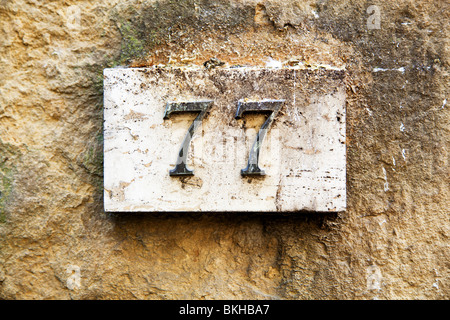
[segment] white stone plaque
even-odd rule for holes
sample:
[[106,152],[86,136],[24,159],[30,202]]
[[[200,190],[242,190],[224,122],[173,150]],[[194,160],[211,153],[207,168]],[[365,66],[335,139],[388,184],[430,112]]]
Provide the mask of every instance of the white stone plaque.
[[277,69],[249,67],[205,69],[201,68],[116,68],[104,70],[104,205],[107,212],[163,212],[186,211],[225,212],[257,212],[342,211],[346,209],[346,127],[344,71],[331,69],[281,68]]

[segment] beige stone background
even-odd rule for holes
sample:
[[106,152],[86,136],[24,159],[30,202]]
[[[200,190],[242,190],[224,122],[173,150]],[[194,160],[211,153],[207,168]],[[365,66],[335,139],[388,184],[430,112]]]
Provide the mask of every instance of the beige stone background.
[[[449,147],[449,1],[335,1],[255,0],[68,1],[0,0],[0,299],[446,299],[450,298]],[[347,68],[347,187],[348,211],[338,213],[254,214],[105,214],[102,203],[102,69],[113,66],[176,65],[201,64],[213,56],[230,64],[265,65],[270,58],[287,64],[298,63],[314,66],[325,64]],[[377,5],[380,10],[380,29],[369,29],[367,7]]]

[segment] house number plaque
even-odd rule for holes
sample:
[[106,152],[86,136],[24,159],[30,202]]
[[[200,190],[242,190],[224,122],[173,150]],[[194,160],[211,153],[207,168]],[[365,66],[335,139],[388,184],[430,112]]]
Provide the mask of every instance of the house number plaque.
[[163,212],[186,211],[225,212],[256,212],[343,211],[346,207],[345,89],[344,70],[287,68],[274,69],[253,67],[205,69],[201,68],[151,68],[116,68],[104,70],[104,205],[107,212]]

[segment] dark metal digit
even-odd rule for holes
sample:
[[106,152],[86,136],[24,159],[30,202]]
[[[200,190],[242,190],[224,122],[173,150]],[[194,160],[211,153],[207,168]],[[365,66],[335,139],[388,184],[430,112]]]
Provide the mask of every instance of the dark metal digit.
[[189,128],[181,147],[178,156],[175,168],[169,171],[169,175],[174,176],[181,176],[194,175],[193,170],[188,169],[186,164],[187,160],[187,154],[191,139],[196,129],[200,125],[208,110],[212,106],[213,101],[196,101],[194,102],[171,102],[167,103],[163,118],[168,119],[171,113],[178,112],[199,112],[199,113]]
[[267,100],[251,102],[241,100],[238,102],[238,106],[235,118],[237,119],[241,118],[244,112],[270,112],[268,117],[264,123],[261,127],[257,135],[249,154],[248,163],[247,167],[241,170],[241,175],[245,176],[248,175],[265,175],[265,172],[258,166],[260,150],[265,136],[282,106],[285,100]]

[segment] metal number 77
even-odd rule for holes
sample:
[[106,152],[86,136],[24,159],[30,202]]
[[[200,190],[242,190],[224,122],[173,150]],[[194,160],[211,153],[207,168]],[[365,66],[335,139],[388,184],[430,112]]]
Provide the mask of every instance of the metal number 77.
[[265,175],[265,172],[258,165],[261,146],[263,141],[266,134],[273,122],[285,100],[267,100],[252,102],[247,102],[240,100],[238,103],[238,107],[235,118],[241,118],[244,112],[270,112],[269,116],[261,127],[258,133],[251,149],[250,150],[247,167],[241,170],[241,175],[245,176],[248,175]]
[[193,170],[188,169],[186,164],[187,160],[187,154],[191,139],[196,129],[200,125],[208,110],[212,106],[213,101],[198,101],[194,102],[178,102],[180,103],[171,102],[167,103],[163,119],[168,119],[170,114],[174,112],[200,112],[194,120],[189,128],[187,133],[184,139],[178,155],[176,165],[174,169],[170,170],[169,175],[174,176],[181,176],[194,175]]

